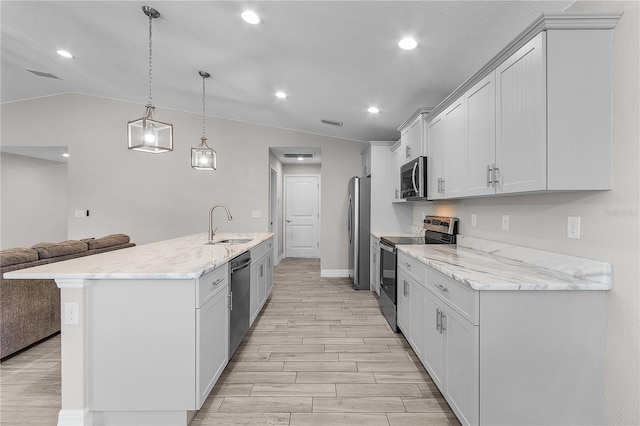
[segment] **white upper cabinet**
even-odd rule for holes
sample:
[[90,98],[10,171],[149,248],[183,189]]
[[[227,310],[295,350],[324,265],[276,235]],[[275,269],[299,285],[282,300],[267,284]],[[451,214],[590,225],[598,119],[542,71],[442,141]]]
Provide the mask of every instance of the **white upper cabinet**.
[[369,146],[361,153],[362,159],[362,177],[367,177],[371,175],[372,160],[371,157],[371,147]]
[[423,116],[420,114],[409,126],[401,132],[401,144],[403,159],[403,165],[422,155],[424,124]]
[[466,176],[467,172],[466,161],[467,141],[465,120],[466,116],[465,107],[465,100],[463,98],[458,101],[453,103],[445,112],[445,129],[446,137],[445,152],[444,177],[440,187],[444,198],[450,198],[457,197],[463,194],[466,188]]
[[467,131],[466,170],[466,190],[464,195],[473,196],[493,194],[494,190],[492,182],[492,171],[495,166],[496,134],[495,127],[496,121],[495,98],[495,73],[493,72],[478,83],[465,94],[467,112],[466,117]]
[[400,169],[403,164],[403,154],[400,141],[398,141],[397,144],[392,147],[391,154],[391,168],[392,194],[392,202],[405,202],[406,200],[400,197],[401,182],[400,173]]
[[496,69],[496,165],[492,172],[496,193],[510,193],[542,190],[546,189],[546,100],[545,33],[543,32],[526,44]]
[[612,31],[620,15],[582,16],[556,16],[544,15],[426,116],[426,134],[429,162],[429,199],[458,198],[496,194],[550,191],[602,190],[611,189],[611,79]]
[[426,123],[425,118],[427,113],[431,112],[431,108],[419,107],[398,129],[401,133],[401,142],[400,165],[403,165],[421,156],[427,155],[426,132]]
[[445,128],[445,115],[444,112],[434,118],[427,124],[428,144],[428,149],[427,153],[428,159],[428,186],[427,197],[429,200],[442,198],[442,193],[441,188],[444,177],[446,137]]

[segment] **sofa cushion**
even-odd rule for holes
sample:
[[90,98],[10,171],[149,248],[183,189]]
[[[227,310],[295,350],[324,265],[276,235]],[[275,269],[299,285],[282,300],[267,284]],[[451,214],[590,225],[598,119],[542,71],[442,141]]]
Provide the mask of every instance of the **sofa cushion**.
[[128,244],[130,240],[129,236],[125,234],[112,234],[99,238],[91,239],[87,239],[86,242],[88,244],[89,250],[98,249],[120,245]]
[[54,243],[43,242],[35,245],[31,248],[37,250],[40,259],[45,259],[85,252],[88,250],[88,246],[86,242],[74,240],[62,241],[64,242]]
[[30,248],[24,248],[21,247],[17,248],[13,248],[0,251],[0,267],[35,261],[39,258],[38,252],[34,249]]

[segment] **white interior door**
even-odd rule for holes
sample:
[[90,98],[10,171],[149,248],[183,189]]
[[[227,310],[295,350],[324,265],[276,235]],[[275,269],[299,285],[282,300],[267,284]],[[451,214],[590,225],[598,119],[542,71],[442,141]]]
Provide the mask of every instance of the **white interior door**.
[[320,188],[320,175],[287,175],[285,179],[285,257],[319,257],[319,220],[320,204],[319,200]]

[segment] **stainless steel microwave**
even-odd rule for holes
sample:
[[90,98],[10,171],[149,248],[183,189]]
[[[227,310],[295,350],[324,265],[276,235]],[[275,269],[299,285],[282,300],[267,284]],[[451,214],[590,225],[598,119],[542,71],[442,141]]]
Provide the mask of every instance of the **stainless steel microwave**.
[[427,200],[427,156],[421,156],[401,166],[400,174],[401,178],[401,198],[410,201]]

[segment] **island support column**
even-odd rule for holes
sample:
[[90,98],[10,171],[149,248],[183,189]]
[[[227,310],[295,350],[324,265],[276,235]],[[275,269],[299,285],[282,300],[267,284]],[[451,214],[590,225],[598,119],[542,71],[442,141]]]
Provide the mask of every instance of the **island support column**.
[[88,352],[88,346],[87,299],[89,280],[79,279],[56,279],[56,284],[61,290],[61,359],[62,403],[58,418],[58,426],[76,426],[93,424],[88,407],[88,378],[87,374]]

